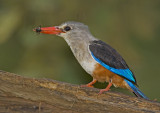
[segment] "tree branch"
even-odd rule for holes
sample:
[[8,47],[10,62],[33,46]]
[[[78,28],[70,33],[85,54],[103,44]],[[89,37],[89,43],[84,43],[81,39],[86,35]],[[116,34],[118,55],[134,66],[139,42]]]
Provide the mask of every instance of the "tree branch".
[[48,79],[40,79],[28,78],[24,77],[14,74],[8,72],[0,71],[0,112],[17,113],[52,113],[50,112],[59,113],[83,113],[81,112],[90,113],[88,112],[97,113],[97,112],[104,113],[102,112],[107,113],[107,112],[112,113],[136,113],[143,112],[147,113],[154,112],[160,112],[160,103],[153,101],[146,100],[133,97],[118,93],[112,92],[110,91],[100,95],[98,95],[99,90],[95,88],[80,88],[79,86]]

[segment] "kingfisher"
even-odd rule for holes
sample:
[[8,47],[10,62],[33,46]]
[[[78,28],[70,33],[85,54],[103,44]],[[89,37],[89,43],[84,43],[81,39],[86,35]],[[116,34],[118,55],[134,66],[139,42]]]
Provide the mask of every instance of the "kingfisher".
[[64,39],[67,43],[71,49],[75,57],[84,70],[93,77],[93,80],[89,83],[85,85],[82,85],[82,87],[93,87],[93,84],[97,82],[108,82],[108,86],[104,89],[100,90],[99,94],[101,94],[106,91],[110,90],[110,88],[113,84],[115,87],[119,87],[127,89],[134,93],[136,96],[141,98],[148,99],[138,88],[137,82],[135,77],[133,73],[129,67],[126,62],[122,57],[116,50],[106,43],[94,37],[90,32],[88,26],[84,24],[79,22],[70,21],[68,22],[62,23],[62,24],[58,26],[48,27],[39,27],[34,29],[35,32],[47,34],[52,34],[57,35],[64,38]]

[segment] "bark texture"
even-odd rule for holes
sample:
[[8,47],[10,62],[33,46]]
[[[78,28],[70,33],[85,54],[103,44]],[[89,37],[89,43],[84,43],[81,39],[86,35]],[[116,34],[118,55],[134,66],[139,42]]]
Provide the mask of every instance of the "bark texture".
[[0,113],[84,113],[99,113],[152,113],[156,113],[160,112],[160,103],[153,101],[141,99],[135,97],[129,96],[123,94],[110,91],[100,95],[98,95],[99,90],[95,88],[81,88],[77,85],[70,84],[48,79],[40,79],[28,78],[11,73],[2,71],[0,71]]

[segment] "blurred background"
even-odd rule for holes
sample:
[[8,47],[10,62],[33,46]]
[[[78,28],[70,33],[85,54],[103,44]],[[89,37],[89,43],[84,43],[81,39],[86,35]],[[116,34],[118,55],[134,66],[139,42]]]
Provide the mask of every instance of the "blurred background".
[[[10,72],[29,77],[40,78],[47,78],[61,81],[80,85],[88,83],[92,80],[92,77],[83,70],[74,57],[65,41],[60,37],[52,35],[38,34],[32,31],[37,26],[47,27],[60,24],[66,21],[77,21],[82,22],[89,26],[90,30],[94,36],[106,42],[116,49],[124,58],[136,76],[139,87],[145,95],[146,94],[150,99],[157,99],[160,101],[160,51],[160,0],[136,0],[132,1],[124,0],[103,0],[99,1],[93,0],[1,0],[0,3],[0,70],[2,70]],[[112,87],[113,91],[126,93],[132,95],[129,91],[119,88]],[[104,88],[108,84],[96,83],[95,87],[100,88]]]

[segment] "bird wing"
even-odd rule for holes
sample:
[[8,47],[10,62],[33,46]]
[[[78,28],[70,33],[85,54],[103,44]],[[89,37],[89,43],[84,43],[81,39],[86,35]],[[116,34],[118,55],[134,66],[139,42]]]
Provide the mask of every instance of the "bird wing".
[[130,81],[135,84],[136,84],[136,80],[134,75],[124,60],[121,56],[117,51],[107,44],[100,40],[95,40],[91,42],[89,46],[89,50],[90,50],[92,56],[96,61],[107,69],[116,74]]

